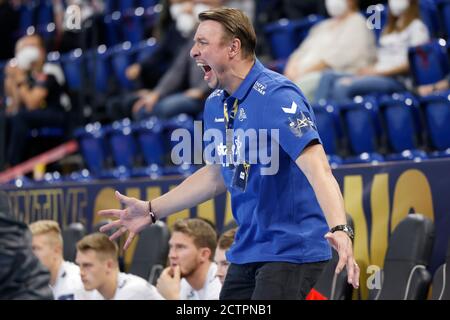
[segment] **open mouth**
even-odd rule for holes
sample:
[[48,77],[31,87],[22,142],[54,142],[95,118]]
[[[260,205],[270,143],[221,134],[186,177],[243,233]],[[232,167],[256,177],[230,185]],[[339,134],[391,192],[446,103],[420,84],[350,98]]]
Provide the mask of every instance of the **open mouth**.
[[205,80],[209,80],[211,76],[212,72],[211,72],[212,70],[210,66],[205,64],[200,63],[196,64],[203,70],[205,74],[204,79]]

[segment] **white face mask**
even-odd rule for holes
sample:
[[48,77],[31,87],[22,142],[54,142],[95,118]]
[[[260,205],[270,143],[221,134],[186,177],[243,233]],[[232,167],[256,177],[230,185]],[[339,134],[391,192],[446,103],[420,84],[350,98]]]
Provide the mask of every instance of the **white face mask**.
[[171,16],[174,21],[176,21],[180,15],[184,12],[185,8],[185,4],[183,3],[174,3],[176,4],[171,4],[169,9],[170,11]]
[[187,36],[192,32],[196,25],[197,21],[197,20],[192,14],[186,13],[181,13],[176,20],[176,27],[179,32],[184,36],[186,37]]
[[20,50],[16,55],[17,64],[20,69],[28,71],[31,68],[31,64],[38,60],[40,56],[40,49],[34,46],[27,46]]
[[389,6],[389,9],[393,16],[397,17],[401,15],[408,9],[410,5],[410,1],[408,0],[389,0],[388,2]]
[[347,0],[326,0],[326,9],[328,13],[331,17],[339,17],[343,15],[348,12],[348,7]]
[[193,13],[196,19],[198,19],[198,15],[202,12],[210,9],[212,8],[208,5],[200,3],[194,5]]

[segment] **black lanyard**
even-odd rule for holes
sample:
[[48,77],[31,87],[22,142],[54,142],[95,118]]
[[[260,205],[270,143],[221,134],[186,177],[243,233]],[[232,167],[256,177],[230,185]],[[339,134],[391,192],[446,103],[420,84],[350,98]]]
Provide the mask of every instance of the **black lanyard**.
[[232,168],[233,166],[234,168],[233,149],[233,140],[234,136],[233,132],[234,122],[238,109],[238,99],[235,99],[233,106],[233,107],[230,113],[228,111],[228,106],[226,100],[225,102],[223,108],[224,106],[224,118],[226,133],[226,164]]

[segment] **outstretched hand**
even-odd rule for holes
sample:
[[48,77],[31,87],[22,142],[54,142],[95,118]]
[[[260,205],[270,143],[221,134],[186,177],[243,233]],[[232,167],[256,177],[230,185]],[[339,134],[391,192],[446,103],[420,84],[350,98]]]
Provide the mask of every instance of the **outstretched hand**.
[[341,272],[345,266],[347,267],[348,283],[353,285],[355,289],[359,287],[359,282],[360,270],[358,265],[355,260],[353,255],[352,242],[348,235],[343,232],[338,231],[333,233],[328,232],[325,237],[333,248],[336,250],[339,256],[339,260],[335,271],[337,274]]
[[111,235],[109,240],[113,240],[119,237],[127,231],[129,231],[129,234],[124,246],[125,251],[130,245],[136,234],[152,223],[148,210],[148,202],[125,196],[116,191],[114,196],[126,207],[123,209],[112,209],[102,210],[98,212],[99,215],[109,217],[115,217],[119,219],[109,223],[106,225],[100,228],[101,233],[117,227],[118,230]]

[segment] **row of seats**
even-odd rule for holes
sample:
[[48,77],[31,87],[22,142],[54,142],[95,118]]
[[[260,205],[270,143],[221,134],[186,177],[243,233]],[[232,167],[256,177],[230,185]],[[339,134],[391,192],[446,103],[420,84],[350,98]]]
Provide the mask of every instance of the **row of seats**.
[[[277,60],[282,60],[287,59],[292,52],[296,49],[306,36],[310,29],[317,23],[323,20],[324,16],[312,15],[305,18],[297,20],[291,20],[283,19],[265,26],[265,33],[269,41],[272,52],[272,57]],[[422,19],[427,26],[432,37],[442,37],[450,40],[450,0],[420,0],[420,11]],[[371,6],[369,11],[362,13],[368,18],[374,15],[378,15],[381,27],[373,29],[377,41],[381,34],[383,27],[387,20],[387,15],[388,7],[381,4],[375,6]]]
[[[430,284],[432,288],[431,300],[450,300],[450,286],[446,280],[450,275],[449,267],[450,261],[450,242],[448,246],[445,261],[435,272],[433,278],[428,269],[433,251],[434,235],[434,225],[432,221],[420,214],[410,214],[397,225],[390,237],[384,260],[383,268],[378,271],[371,283],[374,287],[369,289],[369,300],[425,300],[428,296]],[[352,300],[353,288],[347,283],[347,275],[345,269],[337,276],[334,271],[339,260],[337,252],[333,250],[333,258],[326,267],[314,288],[321,296],[331,300]]]
[[[440,93],[418,99],[409,93],[378,97],[356,97],[352,103],[337,105],[329,103],[313,106],[319,132],[326,152],[330,158],[330,162],[336,165],[347,163],[365,163],[402,160],[418,160],[450,156],[450,129],[447,124],[450,120],[450,92]],[[340,156],[344,154],[347,158],[343,160]]]
[[[117,121],[109,125],[103,126],[99,123],[89,124],[75,132],[86,166],[93,175],[100,178],[110,178],[119,176],[124,178],[133,177],[151,177],[170,174],[191,174],[196,168],[189,164],[183,164],[183,157],[188,155],[181,152],[178,159],[171,159],[181,166],[167,167],[162,171],[164,166],[168,161],[172,149],[178,142],[171,141],[171,133],[177,129],[186,129],[192,140],[194,136],[194,120],[184,113],[174,118],[164,121],[153,117],[144,121],[133,123],[128,119]],[[195,144],[190,140],[191,155]]]
[[133,63],[143,61],[152,55],[157,45],[154,37],[135,44],[129,42],[125,42],[109,48],[105,45],[101,45],[95,50],[83,52],[80,48],[61,56],[58,52],[53,52],[49,54],[49,61],[61,64],[64,72],[69,89],[74,91],[78,91],[82,89],[87,79],[93,82],[93,87],[97,93],[107,94],[111,84],[114,79],[122,90],[130,90],[134,88],[135,84],[126,77],[126,69]]
[[[117,22],[121,22],[125,28],[119,30],[125,37],[130,36],[129,42],[138,37],[138,35],[143,33],[143,27],[144,23],[154,23],[155,12],[159,12],[161,8],[157,6],[158,0],[127,0],[121,1],[107,0],[105,3],[105,11],[103,17],[103,23],[108,32],[117,28]],[[54,19],[53,5],[51,0],[43,0],[39,1],[29,1],[21,6],[19,9],[20,16],[18,37],[30,32],[30,28],[37,31],[45,37],[50,37],[54,35],[55,28]],[[116,43],[108,43],[108,45],[112,45]],[[66,3],[63,7],[67,8]]]

